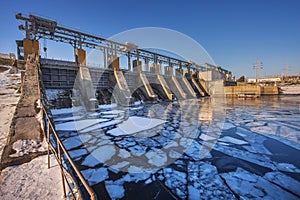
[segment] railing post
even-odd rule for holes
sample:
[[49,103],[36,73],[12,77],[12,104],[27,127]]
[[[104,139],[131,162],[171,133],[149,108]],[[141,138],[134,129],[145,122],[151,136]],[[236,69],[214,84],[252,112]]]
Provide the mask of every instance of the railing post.
[[64,195],[64,198],[66,198],[66,190],[65,185],[64,174],[62,164],[61,155],[59,142],[57,137],[57,141],[58,155],[58,160],[61,171],[62,182]]
[[48,121],[47,128],[47,140],[48,148],[47,152],[48,156],[48,169],[50,169],[50,127],[49,120],[47,117],[47,123]]

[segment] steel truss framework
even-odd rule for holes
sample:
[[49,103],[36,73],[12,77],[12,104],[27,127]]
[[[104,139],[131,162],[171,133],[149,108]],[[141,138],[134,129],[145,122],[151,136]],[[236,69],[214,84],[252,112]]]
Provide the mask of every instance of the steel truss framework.
[[225,74],[230,72],[226,70],[216,66],[206,63],[202,65],[197,64],[190,61],[186,61],[182,60],[172,57],[149,51],[150,50],[138,49],[137,45],[123,44],[86,33],[64,27],[58,25],[56,21],[51,20],[30,14],[29,17],[25,17],[20,13],[16,14],[16,19],[24,22],[19,27],[20,31],[25,31],[26,35],[26,39],[37,40],[42,38],[52,40],[58,42],[66,43],[71,44],[75,48],[80,48],[84,47],[97,49],[102,50],[105,54],[113,56],[117,56],[119,54],[123,54],[129,57],[136,57],[137,61],[141,58],[147,62],[152,61],[157,64],[157,63],[161,64],[163,63],[169,66],[177,66],[180,68],[185,67],[190,70],[201,71],[212,70],[216,70],[220,72]]

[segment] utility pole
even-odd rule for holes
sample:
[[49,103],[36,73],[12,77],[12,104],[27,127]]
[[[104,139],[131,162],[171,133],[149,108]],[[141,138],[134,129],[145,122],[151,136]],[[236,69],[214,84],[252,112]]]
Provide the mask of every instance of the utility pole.
[[259,74],[260,69],[262,69],[262,65],[263,63],[258,60],[257,60],[255,65],[253,67],[256,71],[256,84],[258,84]]

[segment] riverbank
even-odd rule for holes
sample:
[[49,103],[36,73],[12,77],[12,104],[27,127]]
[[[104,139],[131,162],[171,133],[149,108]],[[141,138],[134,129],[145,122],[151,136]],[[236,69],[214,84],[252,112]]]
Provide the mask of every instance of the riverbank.
[[282,92],[282,94],[293,95],[300,95],[300,84],[295,84],[293,85],[286,85],[280,86],[280,88]]
[[[59,166],[54,158],[51,159],[52,166],[49,170],[47,167],[47,156],[41,156],[34,159],[27,163],[8,167],[2,170],[0,176],[0,198],[5,200],[18,199],[63,199],[63,193]],[[10,126],[20,95],[17,91],[20,88],[21,76],[19,72],[14,70],[7,66],[0,66],[0,143],[0,155],[2,155],[3,149],[6,143],[9,132]],[[27,146],[21,145],[20,149],[29,149],[28,143]]]

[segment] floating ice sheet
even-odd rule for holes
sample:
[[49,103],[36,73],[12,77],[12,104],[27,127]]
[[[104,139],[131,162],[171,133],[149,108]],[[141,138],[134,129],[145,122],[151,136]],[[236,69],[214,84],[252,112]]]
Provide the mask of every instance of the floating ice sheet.
[[122,123],[118,125],[118,127],[109,131],[108,130],[108,134],[114,135],[114,136],[131,135],[135,133],[153,128],[166,122],[163,120],[151,118],[138,117],[134,116],[133,117],[129,117],[127,120]]
[[126,111],[120,110],[113,110],[109,111],[101,112],[102,115],[113,115],[122,114]]
[[81,106],[77,107],[68,108],[56,109],[51,109],[51,113],[54,115],[67,114],[74,113],[72,112],[77,112],[83,109],[83,107],[79,107]]
[[58,124],[56,126],[56,130],[59,131],[71,131],[82,130],[86,128],[102,122],[108,121],[108,119],[88,119],[86,120],[80,120],[74,121]]
[[273,199],[298,199],[297,197],[283,189],[282,189],[276,185],[271,183],[265,179],[261,177],[251,173],[241,168],[236,168],[238,169],[234,172],[230,172],[225,174],[220,175],[226,180],[227,185],[232,189],[230,190],[234,191],[237,195],[239,195],[241,199],[247,198],[248,199],[266,199],[264,198]]
[[280,172],[270,172],[265,174],[264,178],[271,182],[281,186],[283,188],[296,194],[300,197],[300,192],[299,187],[300,189],[300,183],[294,179]]
[[61,122],[72,121],[79,120],[83,118],[82,116],[73,116],[71,117],[57,118],[54,119],[55,122]]
[[111,199],[119,199],[123,197],[124,197],[124,191],[125,193],[123,185],[117,184],[113,184],[113,182],[111,181],[107,181],[109,182],[105,182],[105,186],[108,193]]
[[81,171],[82,175],[83,175],[90,185],[94,185],[99,183],[103,181],[108,178],[108,173],[106,168],[99,168],[95,169],[89,169]]
[[117,104],[102,104],[104,105],[99,105],[98,108],[100,109],[104,109],[102,110],[107,109],[111,109],[117,107]]
[[202,139],[204,141],[211,141],[216,140],[216,138],[205,134],[201,134],[200,139]]
[[121,120],[113,120],[111,121],[110,121],[102,123],[97,124],[86,128],[81,130],[80,132],[82,133],[86,133],[92,131],[100,129],[111,126],[118,124],[122,122]]
[[221,138],[218,140],[226,143],[230,143],[239,145],[243,145],[248,144],[248,142],[234,138],[232,137],[226,136]]

